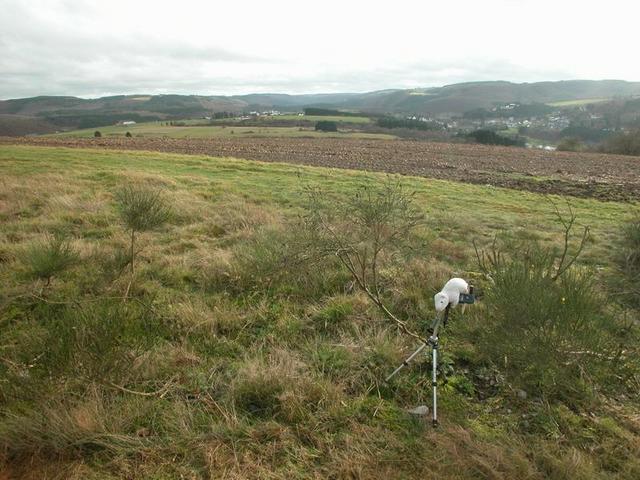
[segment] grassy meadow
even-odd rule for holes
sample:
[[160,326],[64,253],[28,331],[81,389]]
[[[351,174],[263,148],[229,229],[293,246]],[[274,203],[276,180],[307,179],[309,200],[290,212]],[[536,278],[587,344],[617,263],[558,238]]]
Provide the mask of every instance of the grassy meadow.
[[[579,372],[568,384],[564,377],[521,385],[503,353],[489,356],[491,339],[482,332],[499,315],[488,300],[470,309],[464,318],[456,311],[441,337],[444,383],[439,391],[441,426],[435,431],[427,420],[407,414],[407,409],[430,402],[429,359],[423,355],[386,385],[383,378],[417,347],[373,306],[334,257],[312,265],[292,260],[308,205],[306,191],[319,185],[337,202],[387,178],[381,174],[178,154],[0,145],[0,478],[148,479],[277,478],[618,479],[640,479],[640,425],[637,371],[631,361],[623,373],[588,368],[581,361],[557,368]],[[453,274],[473,279],[480,291],[494,289],[479,271],[472,241],[485,249],[501,231],[513,241],[535,241],[544,248],[563,243],[563,227],[554,220],[554,207],[545,197],[525,192],[412,177],[396,177],[425,219],[402,243],[407,245],[384,271],[386,300],[413,328],[423,330],[433,317],[433,296]],[[638,308],[615,297],[623,228],[630,218],[630,204],[570,199],[579,227],[589,224],[591,233],[577,267],[584,285],[611,293],[612,301],[596,314],[615,323],[637,317]],[[163,191],[172,213],[163,226],[137,234],[135,274],[128,271],[129,234],[119,216],[116,191],[123,185],[142,185]],[[40,246],[51,244],[51,238],[64,238],[71,253],[68,264],[45,280],[33,274]],[[147,134],[146,129],[178,130],[182,127],[136,126],[100,128],[103,134]],[[558,319],[572,298],[562,288],[578,284],[559,282]],[[619,341],[638,344],[637,332],[629,327]],[[521,340],[505,327],[506,342],[515,345]],[[217,127],[183,127],[185,131],[222,131]]]
[[364,124],[371,123],[371,118],[364,116],[352,116],[330,115],[322,116],[316,115],[283,114],[285,115],[269,116],[261,117],[261,121],[275,121],[280,120],[307,121],[313,122],[322,121],[332,121],[340,123],[347,123]]
[[555,107],[574,107],[603,102],[610,101],[612,98],[586,98],[588,99],[567,100],[548,103],[548,105]]
[[326,138],[392,139],[397,137],[392,135],[345,130],[337,132],[324,132],[316,131],[311,127],[268,126],[269,121],[265,121],[263,126],[207,125],[196,125],[174,126],[164,125],[165,122],[151,122],[132,125],[116,125],[51,134],[57,136],[82,137],[93,137],[96,130],[100,131],[102,136],[109,137],[115,136],[124,137],[128,131],[134,136],[162,137],[173,138],[235,138],[250,137],[255,138],[268,137],[298,138],[303,137]]

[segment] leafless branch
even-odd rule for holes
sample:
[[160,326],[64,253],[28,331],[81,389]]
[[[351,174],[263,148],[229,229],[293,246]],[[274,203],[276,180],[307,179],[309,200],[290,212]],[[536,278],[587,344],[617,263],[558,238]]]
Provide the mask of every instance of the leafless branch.
[[327,199],[317,190],[309,190],[310,207],[306,223],[312,233],[311,237],[321,251],[334,253],[341,263],[350,273],[355,283],[380,310],[389,319],[394,322],[402,332],[422,342],[426,341],[388,308],[383,298],[380,270],[381,259],[386,258],[383,252],[395,250],[406,238],[412,229],[419,225],[423,217],[412,205],[412,195],[404,193],[399,183],[390,180],[383,186],[362,186],[354,196],[341,203],[328,205],[322,203]]
[[553,205],[557,219],[564,229],[563,238],[563,249],[554,274],[551,277],[552,281],[556,281],[561,276],[570,268],[581,254],[588,239],[590,230],[588,226],[584,227],[576,252],[568,258],[568,254],[571,241],[572,233],[576,220],[576,216],[570,204],[567,200],[568,217],[565,217],[559,209],[556,203],[549,199],[549,202]]

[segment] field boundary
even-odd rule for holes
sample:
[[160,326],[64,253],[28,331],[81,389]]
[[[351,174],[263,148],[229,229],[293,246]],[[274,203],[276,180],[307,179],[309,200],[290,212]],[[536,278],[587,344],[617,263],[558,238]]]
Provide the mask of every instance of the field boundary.
[[151,151],[224,157],[334,168],[391,173],[516,189],[538,193],[567,195],[584,198],[593,198],[605,201],[640,201],[640,157],[583,153],[551,152],[518,148],[429,142],[339,139],[214,139],[122,138],[104,138],[0,137],[0,144],[6,144],[82,148],[97,148],[118,150]]

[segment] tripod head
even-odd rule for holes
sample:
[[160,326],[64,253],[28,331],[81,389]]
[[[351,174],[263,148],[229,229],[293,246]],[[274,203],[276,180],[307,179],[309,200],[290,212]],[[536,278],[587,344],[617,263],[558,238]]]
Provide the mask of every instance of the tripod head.
[[471,284],[469,287],[469,293],[461,293],[459,299],[459,304],[475,304],[475,299],[474,288]]
[[434,295],[434,301],[436,312],[442,312],[449,306],[456,307],[459,303],[466,304],[475,303],[475,298],[473,295],[473,286],[470,286],[464,279],[455,277],[447,281],[442,290]]

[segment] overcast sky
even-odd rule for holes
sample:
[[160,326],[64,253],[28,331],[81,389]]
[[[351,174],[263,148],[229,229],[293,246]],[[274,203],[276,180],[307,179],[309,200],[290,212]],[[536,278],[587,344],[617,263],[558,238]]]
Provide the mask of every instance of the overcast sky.
[[347,0],[281,1],[276,0],[174,1],[0,0],[0,99],[44,95],[72,95],[86,97],[134,93],[191,93],[198,94],[359,92],[382,89],[438,86],[465,81],[488,80],[532,81],[570,79],[615,79],[640,80],[638,25],[640,4],[637,0],[578,1],[556,0],[525,0],[351,1]]

